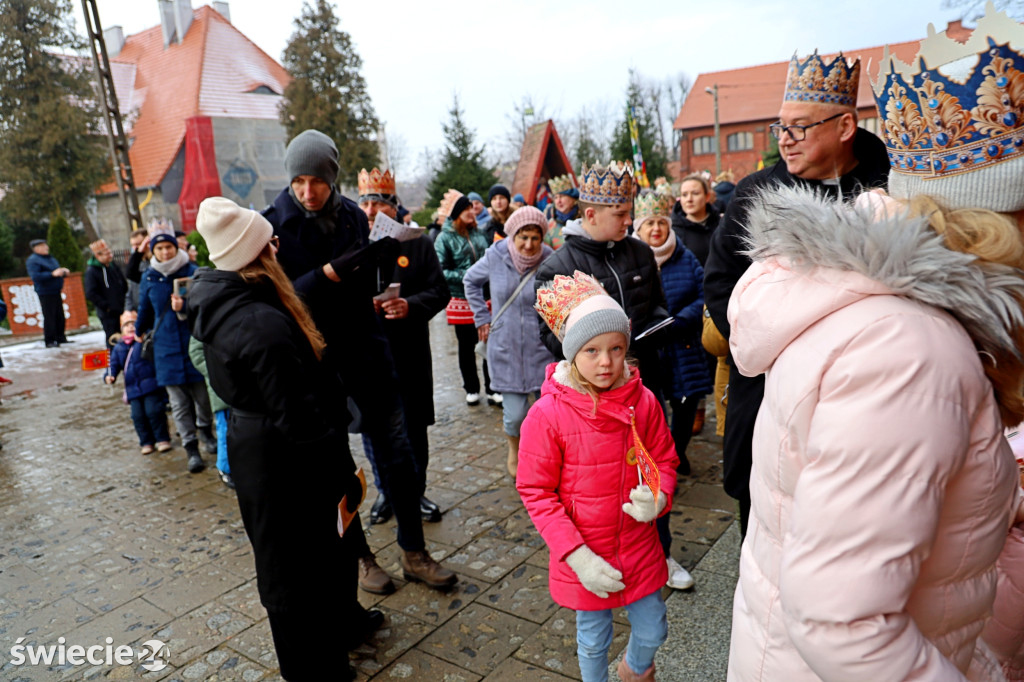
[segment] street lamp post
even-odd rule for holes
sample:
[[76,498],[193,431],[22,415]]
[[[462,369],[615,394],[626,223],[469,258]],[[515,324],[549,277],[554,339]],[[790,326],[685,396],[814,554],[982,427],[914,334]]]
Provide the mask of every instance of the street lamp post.
[[719,112],[718,91],[719,87],[717,83],[710,87],[706,87],[705,92],[713,96],[714,122],[714,144],[716,159],[716,176],[721,173],[722,165],[720,143],[720,133]]

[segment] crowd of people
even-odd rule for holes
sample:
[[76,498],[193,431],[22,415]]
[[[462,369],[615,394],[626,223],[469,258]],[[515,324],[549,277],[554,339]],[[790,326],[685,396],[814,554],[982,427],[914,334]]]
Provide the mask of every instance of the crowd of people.
[[[717,426],[724,437],[724,488],[738,503],[742,550],[733,610],[728,679],[742,681],[845,679],[1024,680],[1024,501],[1020,472],[1003,431],[1024,421],[1024,103],[1021,26],[990,12],[967,45],[922,44],[921,65],[971,57],[977,62],[966,81],[887,62],[873,86],[883,125],[882,139],[857,125],[860,62],[793,57],[777,122],[769,127],[783,159],[746,177],[693,175],[643,189],[628,163],[595,164],[549,181],[547,207],[531,206],[498,183],[484,196],[470,188],[449,189],[438,210],[439,229],[413,228],[400,239],[375,237],[370,227],[403,218],[392,174],[374,169],[360,173],[357,202],[337,191],[338,151],[330,137],[312,129],[295,136],[285,151],[289,184],[262,213],[217,196],[203,201],[196,220],[216,269],[196,269],[168,223],[156,221],[136,243],[124,277],[112,264],[106,243],[95,243],[86,288],[112,341],[110,383],[122,372],[142,454],[171,449],[164,408],[168,399],[191,473],[205,466],[198,446],[217,456],[222,480],[234,488],[255,558],[258,585],[285,680],[319,679],[317,647],[354,646],[383,622],[382,612],[360,606],[356,589],[387,595],[395,583],[377,563],[358,522],[339,532],[339,514],[357,510],[367,486],[349,451],[347,432],[360,432],[378,492],[370,523],[396,518],[403,577],[445,591],[459,578],[427,553],[421,525],[443,515],[427,495],[428,429],[434,420],[429,320],[445,310],[468,408],[485,402],[501,407],[509,474],[549,551],[550,596],[575,614],[582,679],[607,680],[613,608],[625,607],[632,631],[617,672],[622,681],[655,680],[655,654],[669,634],[662,588],[690,589],[696,581],[671,555],[670,513],[678,477],[691,473],[686,446],[703,421],[705,396],[714,395]],[[36,243],[31,270],[41,297],[56,294],[65,271]],[[63,331],[47,325],[46,345],[62,343]]]

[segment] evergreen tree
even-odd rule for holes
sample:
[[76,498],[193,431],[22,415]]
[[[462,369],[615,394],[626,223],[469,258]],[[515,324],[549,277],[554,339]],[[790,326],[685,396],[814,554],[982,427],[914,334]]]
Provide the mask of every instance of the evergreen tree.
[[602,145],[598,142],[593,123],[588,119],[584,110],[575,122],[574,143],[571,152],[571,156],[577,173],[581,172],[583,164],[589,165],[606,162],[605,155]]
[[466,126],[457,96],[455,96],[452,107],[449,111],[450,119],[447,124],[442,124],[445,141],[445,146],[438,171],[428,185],[427,205],[438,206],[445,192],[451,187],[465,194],[475,191],[486,197],[490,187],[496,182],[495,170],[486,166],[484,160],[484,147],[475,148],[475,133]]
[[378,165],[379,154],[375,137],[379,124],[360,71],[362,62],[352,45],[349,34],[338,29],[339,19],[335,16],[332,4],[325,0],[308,0],[303,5],[302,14],[294,23],[296,28],[284,52],[283,64],[293,78],[283,93],[285,99],[281,109],[281,121],[290,139],[307,129],[316,129],[330,137],[338,147],[340,167],[339,180],[353,184],[360,169]]
[[768,150],[761,153],[762,160],[765,167],[773,165],[777,163],[781,160],[781,155],[779,150],[778,141],[772,135],[769,139],[770,144]]
[[15,276],[18,269],[13,257],[14,251],[15,236],[12,228],[7,222],[2,214],[0,214],[0,278],[7,278]]
[[647,176],[651,181],[658,176],[668,176],[668,159],[664,148],[658,138],[660,112],[638,73],[631,69],[626,98],[628,107],[623,109],[623,118],[615,128],[609,150],[613,159],[619,161],[633,160],[632,145],[628,121],[628,108],[631,104],[634,108],[639,135],[640,148],[647,170]]
[[13,217],[36,219],[71,211],[85,224],[87,235],[96,238],[84,204],[98,186],[110,177],[107,143],[103,134],[91,79],[92,63],[75,57],[61,58],[53,50],[79,50],[85,45],[74,32],[70,0],[0,0],[0,64],[4,65],[4,75],[0,82],[0,182],[8,191],[4,201],[5,211]]
[[47,234],[47,242],[50,248],[50,255],[54,257],[62,267],[65,267],[74,272],[81,272],[85,265],[81,250],[77,244],[69,224],[63,216],[59,216],[51,221]]

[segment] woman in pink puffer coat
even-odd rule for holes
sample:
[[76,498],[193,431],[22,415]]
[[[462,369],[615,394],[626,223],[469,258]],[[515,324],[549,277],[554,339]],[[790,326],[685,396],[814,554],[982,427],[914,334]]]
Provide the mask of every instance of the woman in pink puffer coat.
[[[729,309],[732,356],[744,375],[766,374],[765,396],[754,431],[751,522],[742,550],[739,583],[735,592],[729,678],[736,681],[871,680],[1004,680],[990,648],[980,638],[996,597],[997,562],[1012,524],[1023,521],[1018,470],[1001,429],[1021,421],[1019,344],[1024,326],[1021,244],[1010,221],[990,212],[941,213],[926,197],[913,200],[912,213],[933,218],[910,217],[903,207],[876,215],[869,207],[858,209],[796,189],[782,189],[760,196],[749,223],[753,264],[735,288]],[[988,263],[948,247],[936,228],[965,252],[999,229],[1013,249]],[[975,233],[954,233],[958,224],[969,225]]]

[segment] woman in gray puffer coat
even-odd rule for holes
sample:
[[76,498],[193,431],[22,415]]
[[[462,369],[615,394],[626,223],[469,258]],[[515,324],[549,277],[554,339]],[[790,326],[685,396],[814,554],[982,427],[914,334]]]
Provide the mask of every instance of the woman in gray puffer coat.
[[[490,370],[492,389],[502,393],[503,425],[509,444],[507,466],[510,474],[515,477],[518,461],[520,428],[529,407],[531,394],[536,398],[544,378],[545,367],[555,359],[540,339],[540,317],[533,308],[536,298],[534,280],[537,268],[554,251],[542,241],[546,223],[544,214],[534,207],[524,206],[514,212],[505,224],[506,239],[493,245],[465,274],[463,282],[480,341],[487,342],[487,360]],[[483,289],[489,284],[493,314],[486,303]]]

